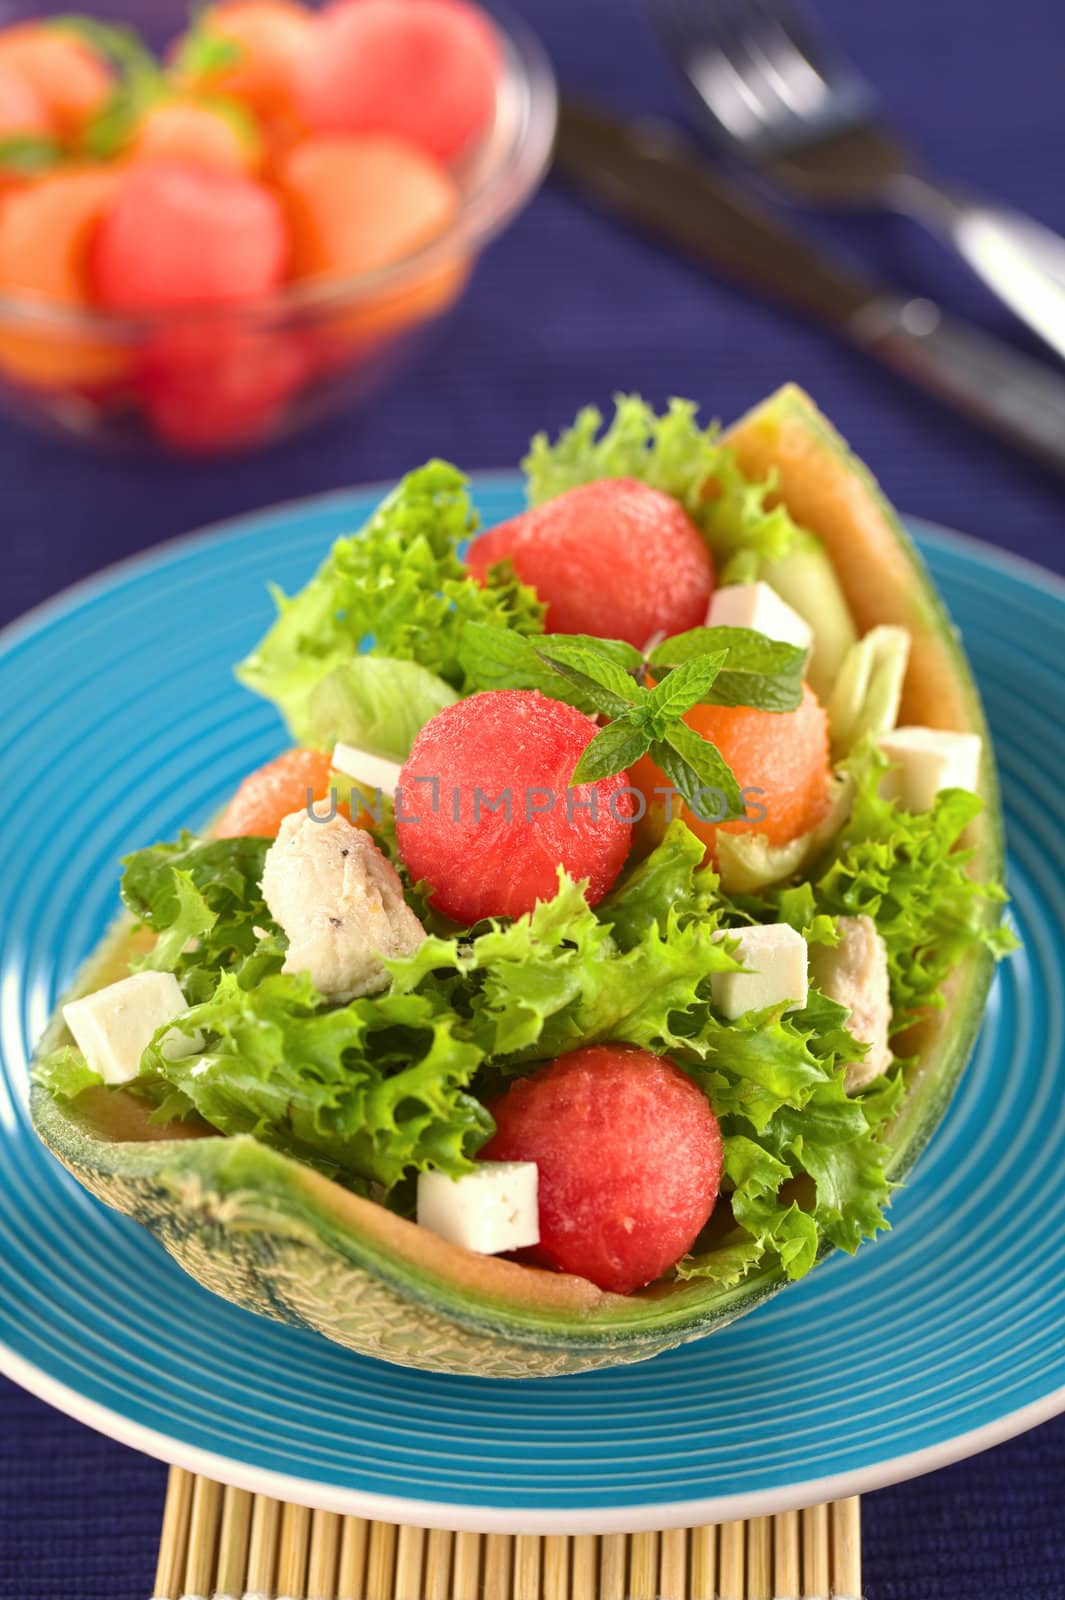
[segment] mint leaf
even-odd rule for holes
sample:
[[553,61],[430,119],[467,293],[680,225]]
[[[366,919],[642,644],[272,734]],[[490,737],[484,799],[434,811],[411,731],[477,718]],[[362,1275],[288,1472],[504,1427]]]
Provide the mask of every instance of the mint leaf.
[[649,664],[655,672],[670,671],[694,659],[723,652],[727,659],[705,698],[707,703],[751,706],[757,709],[778,712],[794,710],[801,704],[803,680],[808,652],[791,644],[771,640],[761,633],[748,629],[720,626],[697,628],[663,641],[649,655]]
[[651,745],[650,754],[692,810],[706,821],[721,821],[742,818],[745,814],[745,802],[735,777],[715,746],[684,723],[679,721],[672,724],[661,739]]
[[651,741],[647,732],[623,716],[600,730],[585,749],[570,779],[572,784],[591,783],[624,771],[646,752]]
[[457,654],[468,688],[475,692],[515,689],[537,690],[550,697],[572,705],[588,714],[594,713],[596,708],[591,697],[540,657],[537,646],[542,636],[528,635],[478,622],[469,622],[458,643]]
[[651,727],[657,737],[666,737],[670,723],[679,719],[694,705],[706,700],[723,663],[727,657],[727,650],[694,656],[670,672],[650,691],[647,703]]
[[630,706],[640,703],[641,693],[624,662],[629,659],[636,667],[643,662],[639,652],[621,641],[606,641],[580,635],[550,635],[537,642],[537,654],[596,704],[596,709],[611,717],[623,716]]

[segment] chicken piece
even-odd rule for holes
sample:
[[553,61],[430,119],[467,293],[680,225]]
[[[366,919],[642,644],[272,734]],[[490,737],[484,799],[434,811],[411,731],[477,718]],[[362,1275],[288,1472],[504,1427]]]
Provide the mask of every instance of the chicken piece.
[[852,1094],[865,1087],[887,1070],[893,1058],[888,1042],[891,1017],[887,949],[870,916],[861,915],[854,917],[840,916],[835,923],[841,939],[837,946],[812,945],[810,950],[812,981],[826,996],[848,1007],[850,1013],[847,1026],[853,1036],[870,1047],[863,1059],[848,1064],[845,1082],[847,1092]]
[[264,862],[262,893],[272,915],[290,939],[283,972],[306,972],[322,995],[331,1000],[345,1001],[386,989],[390,978],[380,958],[410,955],[426,937],[422,924],[406,904],[397,873],[366,832],[339,815],[328,821],[316,820],[304,810],[286,816]]

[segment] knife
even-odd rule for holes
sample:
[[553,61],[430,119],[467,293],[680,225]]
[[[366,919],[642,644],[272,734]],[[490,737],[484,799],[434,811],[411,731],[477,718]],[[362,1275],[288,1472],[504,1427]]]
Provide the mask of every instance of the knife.
[[1065,378],[992,336],[946,316],[930,299],[898,296],[859,271],[815,249],[710,167],[698,147],[667,121],[625,121],[600,110],[567,100],[561,106],[555,161],[558,173],[625,220],[643,227],[697,262],[748,290],[754,290],[824,325],[838,336],[1047,465],[1065,473]]

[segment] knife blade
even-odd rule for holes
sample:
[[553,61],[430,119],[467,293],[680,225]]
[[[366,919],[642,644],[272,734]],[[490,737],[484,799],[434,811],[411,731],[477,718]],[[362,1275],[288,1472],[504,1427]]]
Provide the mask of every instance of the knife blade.
[[810,245],[769,210],[713,170],[698,147],[674,125],[656,120],[628,121],[568,98],[561,106],[555,159],[557,172],[621,219],[647,230],[710,271],[814,321],[984,427],[1058,471],[1065,473],[1065,378],[998,339],[946,315],[932,300],[896,295],[864,273]]

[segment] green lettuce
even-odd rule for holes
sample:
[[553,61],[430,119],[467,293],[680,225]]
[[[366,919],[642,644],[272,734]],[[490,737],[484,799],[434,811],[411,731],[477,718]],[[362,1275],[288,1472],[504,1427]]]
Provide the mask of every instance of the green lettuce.
[[[934,1003],[942,977],[975,940],[1003,949],[1010,940],[992,925],[999,891],[972,883],[956,841],[980,803],[959,791],[941,795],[933,811],[911,816],[878,795],[881,760],[867,751],[854,769],[855,803],[850,820],[810,881],[736,899],[725,896],[697,838],[677,820],[651,855],[631,866],[597,908],[563,872],[555,896],[513,922],[488,921],[463,934],[431,933],[413,955],[389,962],[388,992],[330,1007],[303,975],[280,974],[284,940],[270,923],[257,886],[267,841],[182,839],[130,857],[122,890],[128,906],[160,938],[148,961],[176,972],[191,1003],[175,1026],[204,1034],[198,1055],[169,1061],[154,1039],[133,1088],[149,1098],[161,1122],[197,1113],[224,1134],[248,1133],[400,1209],[410,1209],[412,1176],[431,1166],[458,1177],[492,1132],[491,1102],[515,1077],[582,1045],[615,1040],[668,1055],[703,1089],[720,1122],[724,1139],[723,1198],[713,1223],[725,1236],[702,1242],[677,1272],[725,1286],[749,1271],[777,1268],[800,1278],[830,1245],[850,1251],[887,1224],[883,1129],[898,1107],[905,1080],[898,1068],[858,1096],[845,1093],[846,1066],[864,1052],[846,1029],[847,1010],[814,990],[800,1011],[778,1006],[725,1021],[712,1003],[711,974],[738,966],[728,931],[748,920],[786,920],[813,941],[833,942],[837,914],[870,913],[887,941],[896,1008]],[[38,1071],[52,1092],[71,1097],[98,1079],[68,1047],[47,1057]]]
[[74,1100],[87,1089],[103,1085],[102,1076],[89,1066],[81,1052],[73,1046],[61,1046],[48,1053],[34,1065],[34,1079],[56,1098],[65,1101]]
[[138,1087],[158,1100],[161,1121],[193,1109],[224,1134],[246,1133],[361,1187],[374,1183],[387,1190],[405,1174],[432,1166],[457,1177],[471,1168],[473,1155],[494,1128],[490,1116],[467,1090],[482,1053],[456,1032],[456,1019],[440,1009],[438,997],[393,993],[327,1009],[305,974],[270,975],[250,991],[226,972],[209,1000],[186,1011],[178,1025],[186,1032],[199,1028],[206,1036],[204,1053],[178,1061],[167,1060],[154,1041],[146,1051]]
[[622,949],[608,926],[587,904],[583,887],[560,872],[558,894],[511,923],[490,923],[472,940],[430,936],[413,956],[388,963],[392,976],[392,993],[424,992],[427,984],[461,1014],[463,1033],[476,1041],[496,1073],[505,1078],[580,1045],[613,1040],[665,1051],[688,1044],[684,1033],[677,1031],[686,1013],[696,1007],[710,971],[735,969],[738,964],[715,939],[716,917],[686,918],[674,904],[646,922],[638,939]]
[[717,562],[719,582],[741,582],[755,578],[759,562],[780,560],[813,536],[798,529],[783,505],[771,505],[776,481],[772,475],[759,484],[748,481],[740,470],[733,451],[721,442],[717,424],[701,427],[693,402],[673,398],[662,416],[637,395],[617,395],[613,420],[605,427],[601,412],[595,407],[582,408],[575,421],[553,444],[545,433],[536,434],[523,464],[530,504],[537,505],[579,485],[604,478],[634,478],[677,498],[702,532]]
[[207,840],[185,831],[176,842],[156,844],[126,857],[120,891],[127,910],[158,937],[149,952],[135,961],[135,968],[174,972],[190,1004],[204,1001],[213,991],[221,973],[238,969],[246,986],[280,966],[283,955],[282,937],[262,897],[260,882],[270,839],[249,836]]
[[291,599],[274,590],[279,615],[273,626],[236,671],[243,684],[277,704],[298,743],[313,743],[316,730],[313,696],[325,677],[364,652],[416,663],[460,693],[467,687],[459,656],[459,643],[467,623],[481,622],[531,635],[542,631],[543,610],[532,592],[505,571],[495,571],[484,588],[467,575],[458,550],[475,530],[476,520],[465,477],[454,466],[435,460],[404,477],[357,534],[338,539],[318,573]]
[[680,925],[694,918],[705,919],[719,915],[717,900],[718,878],[712,867],[703,866],[706,846],[680,818],[671,821],[659,845],[647,856],[627,869],[618,883],[596,908],[596,918],[607,924],[619,949],[631,949],[652,925],[664,931],[672,914]]
[[[264,841],[201,841],[189,836],[129,858],[124,889],[128,905],[161,936],[151,959],[177,973],[192,1004],[173,1026],[203,1033],[203,1050],[193,1057],[169,1060],[160,1048],[164,1031],[148,1046],[134,1090],[151,1099],[160,1122],[197,1113],[223,1134],[247,1133],[403,1210],[410,1207],[410,1177],[430,1166],[460,1176],[492,1130],[490,1102],[515,1077],[578,1046],[615,1040],[668,1055],[703,1088],[720,1120],[725,1140],[724,1190],[737,1231],[726,1246],[691,1258],[683,1273],[716,1277],[774,1260],[799,1277],[829,1241],[849,1249],[879,1226],[887,1196],[879,1139],[885,1101],[844,1094],[844,1065],[861,1052],[846,1030],[844,1009],[815,994],[801,1013],[778,1007],[727,1022],[714,1011],[711,973],[738,967],[724,919],[742,915],[722,897],[699,840],[678,820],[648,858],[632,866],[598,908],[588,906],[583,886],[560,873],[557,895],[512,922],[487,922],[460,936],[433,932],[411,956],[389,962],[391,988],[381,995],[329,1007],[304,975],[280,974],[282,940],[268,924],[256,885]],[[77,1052],[66,1050],[47,1058],[39,1070],[54,1092],[74,1095],[93,1080]],[[792,891],[786,909],[797,925],[831,938],[809,889]]]
[[[703,1088],[721,1121],[726,1153],[724,1188],[741,1233],[731,1238],[723,1258],[715,1248],[685,1262],[683,1276],[712,1276],[722,1284],[766,1258],[778,1259],[790,1276],[802,1276],[829,1242],[849,1250],[886,1224],[883,1213],[889,1197],[880,1132],[901,1092],[901,1078],[866,1096],[847,1097],[844,1067],[864,1051],[846,1030],[846,1009],[815,992],[801,1012],[777,1007],[726,1022],[716,1015],[710,996],[710,973],[738,965],[718,936],[725,904],[716,895],[716,877],[702,862],[704,845],[678,820],[652,855],[634,867],[594,912],[578,886],[562,876],[557,897],[509,925],[492,925],[472,941],[428,940],[413,957],[391,964],[394,992],[434,992],[463,1018],[457,1030],[478,1042],[486,1060],[474,1088],[491,1095],[514,1076],[564,1051],[594,1042],[619,1041],[668,1054]],[[830,918],[815,910],[810,891],[795,890],[787,903],[790,917],[813,937],[831,942],[835,935]],[[809,1194],[793,1192],[805,1180]]]
[[689,1071],[704,1088],[721,1121],[725,1155],[722,1187],[741,1232],[722,1246],[695,1253],[682,1264],[681,1277],[709,1278],[726,1287],[739,1262],[746,1268],[766,1257],[776,1257],[790,1278],[803,1277],[829,1244],[854,1252],[863,1239],[888,1226],[884,1213],[892,1187],[885,1174],[882,1129],[897,1107],[905,1085],[897,1072],[864,1095],[848,1097],[844,1086],[845,1064],[864,1053],[846,1030],[846,1009],[814,991],[803,1009],[786,1013],[782,1006],[748,1014],[726,1025],[707,1020],[699,1034],[706,1058]]
[[459,698],[455,690],[438,675],[413,661],[362,653],[332,669],[316,685],[309,696],[303,735],[307,744],[327,750],[339,741],[380,757],[402,763],[407,758],[416,735],[427,721]]
[[828,857],[815,868],[812,881],[817,910],[828,915],[870,915],[887,946],[895,1030],[902,1030],[925,1007],[942,1007],[944,981],[961,959],[982,944],[999,957],[1016,947],[1016,938],[999,919],[1006,894],[999,884],[978,882],[969,873],[973,850],[961,847],[962,836],[984,807],[980,797],[961,789],[943,790],[930,810],[912,813],[880,795],[880,783],[888,762],[877,750],[866,747],[845,764],[856,782],[850,817],[833,842]]

